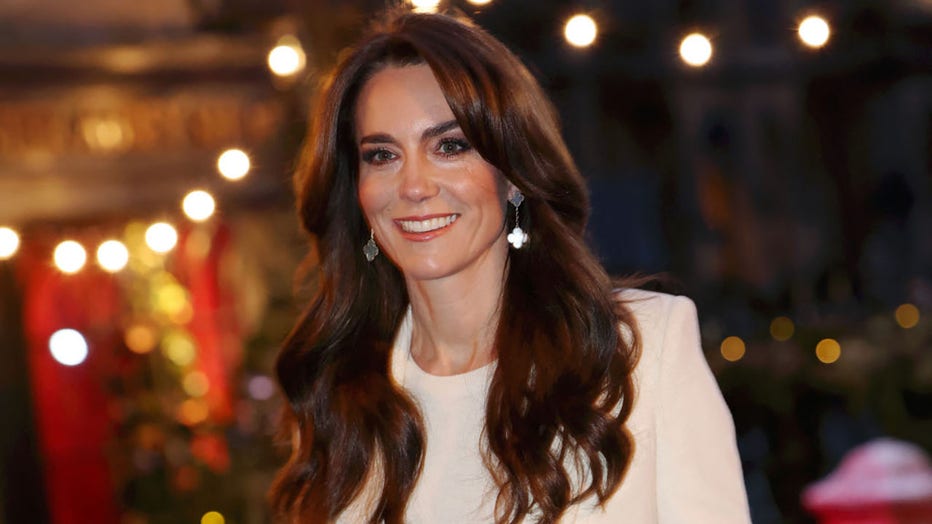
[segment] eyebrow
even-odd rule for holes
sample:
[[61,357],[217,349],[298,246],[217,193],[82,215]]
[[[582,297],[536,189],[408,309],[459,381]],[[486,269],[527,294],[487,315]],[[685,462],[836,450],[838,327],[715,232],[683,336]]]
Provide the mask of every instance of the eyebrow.
[[[454,119],[426,128],[422,134],[421,140],[425,140],[436,137],[460,126],[458,121]],[[375,144],[394,143],[397,141],[390,135],[383,133],[377,133],[364,136],[360,140],[360,145],[370,143]]]

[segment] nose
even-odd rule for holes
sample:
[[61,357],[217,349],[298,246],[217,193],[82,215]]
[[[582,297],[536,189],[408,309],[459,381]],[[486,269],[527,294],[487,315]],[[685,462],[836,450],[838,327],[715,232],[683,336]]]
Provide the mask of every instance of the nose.
[[408,160],[402,167],[401,173],[400,194],[402,198],[415,202],[420,202],[428,199],[436,195],[439,191],[439,187],[434,177],[433,169],[428,160],[416,155]]

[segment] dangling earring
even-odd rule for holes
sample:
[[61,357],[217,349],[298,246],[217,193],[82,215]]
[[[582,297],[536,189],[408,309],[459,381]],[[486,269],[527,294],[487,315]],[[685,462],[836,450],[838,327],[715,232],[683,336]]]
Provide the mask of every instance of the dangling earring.
[[362,250],[368,262],[372,262],[376,258],[380,252],[378,246],[374,240],[374,230],[370,229],[370,238],[365,244]]
[[515,227],[507,236],[508,242],[516,249],[521,249],[529,240],[528,234],[521,229],[519,219],[519,208],[524,200],[524,196],[521,192],[516,190],[514,194],[507,200],[515,207]]

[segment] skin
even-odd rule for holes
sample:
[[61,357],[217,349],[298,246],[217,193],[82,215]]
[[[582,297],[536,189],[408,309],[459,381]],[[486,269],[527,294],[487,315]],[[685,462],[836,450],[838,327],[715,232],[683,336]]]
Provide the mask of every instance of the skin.
[[470,145],[459,127],[429,66],[423,65],[384,68],[372,76],[362,88],[355,112],[355,137],[359,153],[359,202],[381,250],[404,274],[413,312],[412,354],[416,363],[426,372],[437,375],[453,375],[476,369],[493,361],[492,343],[497,322],[508,254],[505,226],[506,198],[514,189],[496,168],[484,160]]

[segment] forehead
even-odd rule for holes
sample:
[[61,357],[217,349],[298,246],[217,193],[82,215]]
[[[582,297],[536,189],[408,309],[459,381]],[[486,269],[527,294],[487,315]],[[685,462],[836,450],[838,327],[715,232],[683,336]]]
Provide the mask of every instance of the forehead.
[[357,100],[354,118],[357,135],[378,131],[382,132],[401,127],[421,128],[452,119],[453,114],[437,81],[428,65],[420,65],[388,66],[381,69],[371,76],[364,84]]

